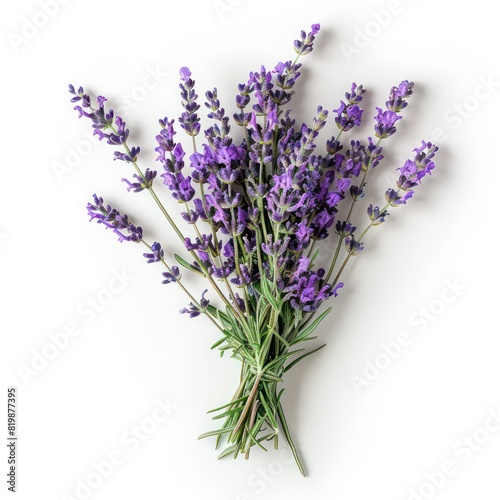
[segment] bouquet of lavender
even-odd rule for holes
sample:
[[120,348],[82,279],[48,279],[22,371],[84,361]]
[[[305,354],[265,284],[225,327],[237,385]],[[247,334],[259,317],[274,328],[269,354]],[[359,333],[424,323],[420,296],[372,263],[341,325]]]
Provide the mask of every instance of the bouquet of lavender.
[[[281,429],[294,455],[300,471],[304,472],[288,428],[282,405],[283,375],[301,360],[324,346],[309,350],[302,348],[332,308],[319,312],[324,301],[337,295],[343,284],[340,279],[348,261],[362,251],[364,238],[370,229],[383,223],[392,208],[405,204],[413,195],[413,190],[434,167],[433,158],[438,148],[429,142],[423,142],[399,170],[396,186],[386,189],[384,206],[367,205],[367,224],[359,231],[351,222],[354,208],[363,197],[370,173],[383,159],[382,141],[396,133],[396,124],[412,93],[413,83],[404,81],[391,89],[384,109],[376,108],[374,135],[364,143],[355,139],[341,145],[341,135],[360,124],[363,112],[360,107],[365,88],[354,83],[334,113],[338,134],[326,141],[326,152],[316,153],[316,140],[328,117],[328,111],[319,106],[311,125],[297,125],[288,106],[294,93],[294,85],[300,75],[299,58],[311,52],[320,27],[317,23],[294,42],[296,60],[278,63],[274,69],[251,72],[247,83],[239,84],[233,121],[242,132],[239,142],[232,138],[230,120],[219,101],[216,88],[205,93],[205,104],[211,124],[204,132],[205,142],[201,146],[195,141],[201,130],[198,95],[188,67],[180,70],[183,113],[177,123],[191,139],[192,152],[187,159],[184,147],[176,139],[175,120],[161,119],[156,151],[163,183],[182,207],[183,228],[170,216],[154,186],[158,171],[139,167],[140,148],[129,144],[129,132],[123,119],[105,107],[106,98],[98,95],[95,105],[82,88],[69,87],[78,115],[91,119],[96,136],[119,149],[113,154],[115,159],[129,163],[135,171],[131,180],[123,179],[129,192],[148,192],[185,248],[186,255],[166,255],[161,243],[147,241],[140,226],[95,195],[87,207],[91,219],[112,230],[120,240],[140,243],[146,247],[144,255],[148,263],[157,263],[163,267],[163,283],[176,285],[188,296],[189,304],[179,312],[193,318],[204,314],[221,336],[212,346],[241,362],[241,375],[234,395],[229,402],[213,410],[222,421],[220,428],[202,435],[216,437],[216,447],[223,438],[227,444],[220,456],[244,454],[247,459],[253,445],[264,449],[264,442],[273,440],[276,449]],[[208,283],[200,298],[187,289],[180,270],[200,274]],[[322,269],[316,264],[320,250],[318,242],[333,237],[329,264]]]

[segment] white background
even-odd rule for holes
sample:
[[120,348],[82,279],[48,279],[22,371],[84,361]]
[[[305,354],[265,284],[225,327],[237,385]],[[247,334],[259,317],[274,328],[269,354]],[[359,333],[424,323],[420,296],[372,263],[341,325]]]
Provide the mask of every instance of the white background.
[[[497,187],[500,78],[497,17],[486,0],[469,3],[466,9],[450,2],[389,0],[347,2],[236,0],[176,2],[70,1],[43,5],[43,1],[27,0],[6,5],[2,17],[2,63],[1,96],[2,191],[0,197],[1,391],[14,384],[18,389],[18,499],[74,499],[201,498],[209,500],[332,498],[347,500],[465,499],[499,497],[500,426],[491,417],[499,412],[498,262],[494,236],[498,226]],[[366,86],[365,125],[352,136],[361,139],[372,133],[374,106],[383,106],[390,86],[408,78],[417,85],[397,134],[386,141],[386,161],[377,168],[369,200],[379,204],[397,169],[421,139],[436,139],[440,147],[435,173],[419,187],[414,198],[367,238],[365,251],[351,263],[333,313],[317,332],[327,347],[294,369],[286,379],[285,412],[309,475],[301,478],[287,451],[253,451],[249,460],[217,460],[212,440],[197,441],[197,435],[216,427],[205,411],[228,401],[237,384],[238,365],[208,349],[218,337],[204,317],[192,320],[177,313],[186,301],[174,286],[162,286],[159,266],[147,265],[138,246],[118,243],[112,233],[88,222],[85,206],[95,191],[129,214],[171,252],[179,247],[160,219],[147,193],[129,194],[119,179],[132,173],[126,164],[112,161],[113,147],[88,141],[90,122],[78,120],[69,100],[66,84],[84,85],[89,92],[105,95],[126,117],[133,144],[141,144],[143,165],[153,165],[157,118],[179,116],[178,69],[189,65],[200,94],[216,85],[225,108],[232,114],[237,83],[245,81],[249,71],[294,58],[292,41],[315,21],[323,25],[314,52],[307,57],[294,108],[298,120],[311,120],[318,104],[334,110],[353,80]],[[80,330],[55,352],[54,340],[73,323]],[[128,275],[126,285],[111,296],[107,289],[115,273]],[[389,358],[382,347],[399,339],[409,341]],[[95,314],[88,313],[91,297],[111,301]],[[157,425],[152,418],[165,416],[157,401],[170,402],[172,413]],[[116,466],[96,472],[95,465],[109,460],[121,456]],[[7,472],[7,447],[1,445],[0,470]],[[2,403],[0,435],[5,436],[6,403]],[[134,428],[143,426],[143,442],[131,440]],[[177,206],[163,190],[167,205],[176,214]],[[319,144],[336,130],[332,120]],[[197,296],[204,285],[192,280]],[[1,479],[2,499],[8,485]]]

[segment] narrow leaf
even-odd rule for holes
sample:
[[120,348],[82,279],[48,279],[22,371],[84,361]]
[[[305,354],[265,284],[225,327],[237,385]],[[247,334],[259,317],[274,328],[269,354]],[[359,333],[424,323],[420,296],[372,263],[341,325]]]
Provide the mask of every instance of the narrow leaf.
[[228,455],[232,454],[236,451],[237,453],[238,448],[238,444],[235,444],[227,448],[223,451],[221,453],[218,457],[218,459],[221,459]]
[[296,337],[293,341],[292,343],[296,343],[299,342],[305,338],[311,333],[312,333],[325,317],[329,314],[332,309],[332,307],[330,307],[326,310],[315,320],[306,328],[298,333]]
[[327,344],[324,344],[319,347],[313,350],[306,353],[294,360],[284,368],[284,372],[288,371],[291,368],[297,363],[303,359],[311,354],[312,354],[323,348]]
[[207,437],[218,436],[222,435],[223,434],[231,432],[233,428],[231,426],[230,428],[220,429],[204,433],[197,438],[199,439],[203,439]]
[[174,254],[174,257],[180,265],[189,270],[204,277],[206,277],[205,273],[190,263],[188,262],[177,254]]

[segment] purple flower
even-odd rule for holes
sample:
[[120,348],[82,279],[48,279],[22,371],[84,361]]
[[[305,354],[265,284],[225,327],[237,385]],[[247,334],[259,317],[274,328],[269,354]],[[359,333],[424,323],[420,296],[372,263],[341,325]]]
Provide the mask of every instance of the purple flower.
[[205,299],[205,295],[208,291],[209,290],[204,290],[204,292],[203,292],[200,300],[200,304],[201,308],[206,309],[208,306],[210,302],[208,299]]
[[[207,152],[204,154],[197,152],[190,155],[191,167],[193,168],[192,177],[195,182],[200,183],[206,183],[209,177],[210,173],[209,169],[211,165],[210,156],[210,152],[207,156]],[[205,150],[211,151],[209,145],[204,145]]]
[[243,286],[248,286],[253,283],[256,282],[258,278],[258,274],[252,274],[248,266],[244,264],[240,264],[239,268],[239,272],[238,276],[231,281],[240,287]]
[[355,126],[359,126],[361,122],[361,118],[363,111],[356,105],[347,105],[342,101],[340,101],[340,107],[334,111],[338,115],[335,117],[335,121],[339,129],[343,131],[347,131]]
[[309,226],[305,220],[303,220],[298,223],[296,227],[292,238],[288,246],[288,248],[290,251],[298,253],[302,251],[307,248],[309,244],[314,232],[314,228]]
[[172,266],[171,268],[171,272],[163,272],[162,274],[165,279],[162,282],[162,284],[168,284],[170,283],[179,281],[181,277],[180,271],[178,267],[176,266]]
[[299,56],[309,54],[313,49],[313,44],[315,37],[320,30],[320,24],[314,24],[311,26],[311,30],[307,35],[305,31],[301,31],[301,35],[300,40],[295,40],[294,47],[296,52]]
[[185,67],[180,69],[181,82],[180,87],[182,100],[181,104],[185,110],[179,118],[179,122],[187,134],[193,136],[197,136],[201,128],[200,123],[200,119],[197,113],[199,106],[196,101],[198,96],[195,92],[194,87],[195,81],[191,79],[191,73],[189,69]]
[[179,185],[185,178],[181,174],[177,174],[165,173],[160,176],[164,178],[164,184],[172,191],[172,195],[175,199],[182,201],[180,200]]
[[333,287],[323,280],[325,272],[323,268],[316,271],[309,269],[310,261],[305,257],[300,257],[297,261],[297,266],[283,290],[285,294],[283,301],[288,301],[294,309],[298,309],[304,312],[313,312],[317,310],[324,300],[332,296],[336,296],[339,289],[343,287],[342,282]]
[[195,191],[191,184],[191,177],[184,178],[179,184],[178,191],[178,198],[177,198],[179,202],[188,202],[194,197]]
[[174,140],[174,136],[176,133],[173,126],[174,120],[168,121],[168,118],[164,118],[159,120],[161,128],[160,133],[156,136],[156,140],[159,146],[154,149],[158,154],[156,159],[161,162],[166,170],[169,169],[169,162],[172,162],[171,158],[167,158],[167,153],[171,153],[174,149],[176,145]]
[[430,175],[435,166],[432,160],[439,148],[430,142],[422,141],[421,147],[414,149],[415,155],[413,161],[408,159],[403,167],[399,168],[400,176],[397,182],[398,191],[389,188],[386,192],[386,200],[392,206],[398,206],[406,203],[414,194],[413,188],[419,184],[425,175]]
[[220,106],[220,102],[217,96],[217,89],[215,88],[211,91],[207,91],[205,94],[207,101],[205,105],[210,111],[207,116],[219,123],[214,123],[210,128],[205,131],[205,136],[211,146],[216,147],[219,143],[223,146],[230,144],[231,140],[228,136],[230,130],[229,119],[225,114],[225,110]]
[[389,95],[389,99],[386,103],[386,107],[391,111],[398,112],[405,108],[408,104],[406,100],[413,92],[414,83],[407,80],[404,80],[397,86],[392,87]]
[[382,147],[374,143],[372,138],[370,136],[368,139],[369,144],[367,148],[366,148],[369,154],[365,156],[365,157],[362,163],[362,170],[365,171],[369,168],[375,168],[380,162],[384,158],[382,154]]
[[362,187],[353,185],[350,188],[350,193],[352,198],[357,201],[364,197],[364,195],[365,195],[363,190]]
[[351,235],[355,230],[357,228],[350,223],[346,221],[337,221],[335,229],[335,232],[342,238],[344,238]]
[[139,192],[145,189],[150,189],[153,183],[154,178],[156,177],[157,173],[156,171],[152,171],[147,167],[143,177],[137,174],[133,174],[133,177],[139,182],[131,182],[124,178],[120,179],[128,185],[127,189],[128,191]]
[[349,236],[344,240],[346,249],[349,255],[357,255],[362,251],[364,247],[363,243],[356,240],[352,234],[351,236]]
[[406,201],[413,197],[414,191],[410,190],[406,191],[403,195],[398,194],[400,192],[390,188],[386,190],[385,196],[387,201],[392,207],[396,207],[403,204],[406,204]]
[[384,111],[380,108],[376,107],[377,115],[374,117],[376,121],[375,130],[375,136],[379,138],[384,138],[388,137],[392,135],[396,132],[396,127],[394,126],[397,120],[403,118],[394,112],[389,110]]
[[345,96],[347,100],[347,104],[340,100],[340,107],[333,111],[337,114],[335,121],[339,129],[343,131],[347,131],[354,127],[360,125],[363,111],[359,107],[358,105],[362,100],[365,90],[362,85],[358,86],[354,83],[351,84],[351,92],[346,92]]
[[277,64],[273,72],[276,83],[276,89],[270,91],[271,98],[277,105],[282,106],[290,101],[294,93],[292,89],[294,86],[300,75],[299,69],[302,65],[299,63],[292,63],[292,61],[288,61],[285,63],[281,62]]
[[182,67],[179,72],[180,76],[182,81],[186,83],[188,82],[191,76],[191,71],[186,67]]
[[179,311],[182,314],[188,314],[190,318],[194,318],[200,315],[201,313],[200,309],[191,302],[188,304],[188,308],[184,308]]
[[115,145],[122,145],[126,143],[130,131],[126,128],[126,124],[121,117],[115,116],[113,110],[106,111],[104,105],[107,100],[104,96],[97,96],[97,102],[98,108],[92,107],[92,103],[89,95],[85,93],[83,88],[80,86],[76,92],[74,85],[69,85],[69,90],[72,95],[71,102],[81,102],[81,107],[79,104],[73,108],[79,113],[79,117],[85,117],[91,119],[94,130],[94,135],[97,135],[100,140],[106,139],[108,144]]
[[191,302],[188,304],[188,308],[184,308],[179,311],[182,314],[188,314],[190,318],[198,317],[201,313],[206,311],[206,309],[209,305],[210,301],[207,299],[205,299],[205,294],[209,291],[205,289],[199,302],[199,307]]
[[159,242],[154,242],[151,246],[151,252],[149,253],[144,253],[143,256],[147,259],[147,263],[154,263],[163,260],[164,254],[164,252]]
[[119,160],[127,162],[136,162],[138,158],[138,156],[140,152],[140,147],[132,147],[128,153],[124,153],[117,151],[114,152],[114,160]]
[[197,236],[194,243],[193,241],[192,243],[191,238],[186,238],[184,242],[185,247],[189,251],[195,250],[214,251],[215,253],[215,248],[212,240],[213,236],[211,234],[209,235],[203,234],[201,239]]
[[311,25],[311,31],[312,35],[316,35],[320,30],[320,24],[318,23]]
[[318,212],[315,216],[310,226],[313,228],[313,238],[319,240],[325,239],[329,235],[328,230],[332,225],[334,221],[334,215],[330,213],[325,209]]
[[371,203],[367,209],[367,213],[369,217],[372,221],[371,225],[376,226],[381,224],[385,221],[385,217],[386,217],[390,214],[385,210],[381,211],[379,207],[377,206],[374,207]]
[[191,176],[185,177],[181,172],[184,164],[182,159],[184,155],[182,148],[179,143],[174,150],[174,161],[168,160],[166,167],[171,169],[160,176],[164,179],[164,183],[170,190],[173,198],[177,200],[180,203],[185,203],[190,201],[195,194],[195,191],[191,184]]
[[289,237],[284,238],[283,240],[279,239],[274,242],[271,234],[268,237],[267,243],[262,243],[261,247],[264,253],[270,256],[277,257],[283,255],[287,249],[290,241]]
[[130,221],[127,215],[123,214],[109,205],[104,205],[103,199],[94,194],[93,197],[95,203],[87,203],[87,210],[91,220],[96,219],[98,223],[102,224],[107,228],[112,228],[114,233],[119,236],[119,241],[141,241],[143,234],[142,228],[134,225]]

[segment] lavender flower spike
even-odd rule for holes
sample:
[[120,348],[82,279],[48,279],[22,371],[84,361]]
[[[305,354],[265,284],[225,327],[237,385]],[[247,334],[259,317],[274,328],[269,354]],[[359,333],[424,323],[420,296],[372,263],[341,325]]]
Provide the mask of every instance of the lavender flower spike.
[[430,175],[435,166],[432,160],[439,148],[430,142],[422,141],[421,147],[414,149],[415,156],[413,160],[407,160],[404,166],[399,168],[400,176],[397,182],[398,191],[391,188],[386,191],[386,197],[388,204],[395,207],[406,203],[414,194],[413,188],[420,184],[423,177]]
[[334,111],[337,115],[335,121],[339,129],[343,131],[347,131],[354,127],[360,125],[363,111],[359,107],[358,105],[361,101],[365,90],[362,85],[357,86],[356,83],[352,83],[351,92],[346,92],[345,96],[347,100],[347,104],[340,100],[340,107]]
[[180,69],[181,83],[179,86],[181,90],[182,105],[185,110],[179,118],[179,122],[188,135],[195,136],[199,134],[201,126],[200,123],[200,119],[197,114],[197,112],[200,107],[195,100],[199,97],[195,92],[194,87],[195,81],[191,79],[191,72],[186,66]]
[[137,242],[142,239],[143,233],[142,228],[134,225],[130,221],[127,215],[123,214],[109,205],[104,205],[103,199],[94,194],[93,197],[95,203],[87,203],[87,210],[91,220],[96,219],[98,223],[102,224],[107,228],[112,228],[114,233],[119,236],[119,241],[132,241]]

